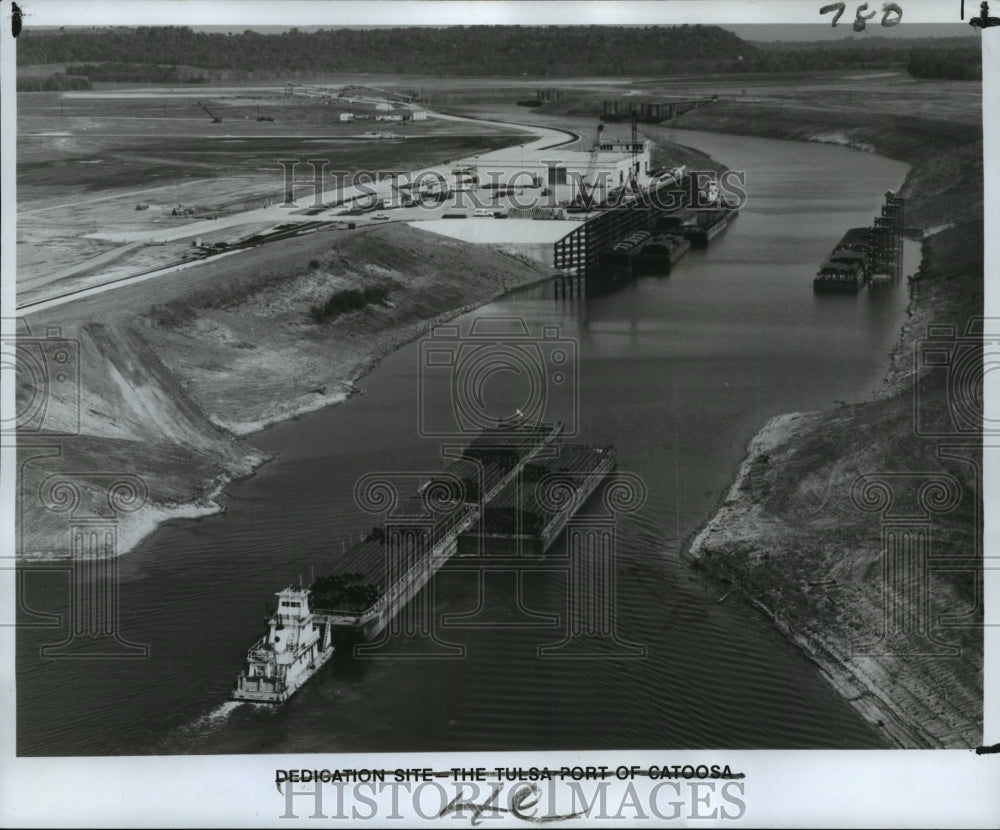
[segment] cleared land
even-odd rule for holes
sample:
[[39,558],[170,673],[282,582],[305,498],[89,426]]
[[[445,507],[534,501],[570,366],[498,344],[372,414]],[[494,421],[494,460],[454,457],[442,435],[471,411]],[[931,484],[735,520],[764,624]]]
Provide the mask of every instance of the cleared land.
[[[99,90],[93,93],[23,93],[19,96],[18,151],[18,252],[19,302],[29,302],[99,279],[140,272],[193,258],[192,237],[199,236],[202,244],[230,243],[288,218],[291,211],[277,208],[286,198],[285,173],[280,161],[298,160],[296,198],[311,198],[313,173],[305,160],[314,159],[326,164],[324,182],[333,183],[334,173],[409,171],[524,141],[524,134],[497,126],[439,119],[404,122],[377,122],[369,104],[366,121],[339,122],[339,111],[364,108],[305,96],[287,98],[276,88],[257,91],[200,89],[192,101],[193,90]],[[235,216],[253,209],[263,213],[231,227],[203,230],[192,223]],[[200,100],[223,121],[215,124],[199,105]],[[156,245],[130,245],[130,241],[160,238]],[[262,112],[274,121],[257,121]]]

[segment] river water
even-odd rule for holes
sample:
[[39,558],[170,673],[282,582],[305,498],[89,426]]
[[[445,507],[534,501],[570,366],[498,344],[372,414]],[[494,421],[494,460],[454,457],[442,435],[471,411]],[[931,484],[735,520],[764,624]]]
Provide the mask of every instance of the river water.
[[[465,648],[462,658],[354,660],[340,654],[282,708],[226,702],[248,646],[263,633],[263,609],[275,590],[319,573],[376,520],[354,502],[354,483],[366,473],[433,470],[439,466],[440,441],[419,437],[421,344],[413,343],[388,356],[362,383],[364,395],[254,436],[255,444],[279,456],[250,479],[227,487],[223,516],[167,524],[120,560],[120,630],[126,639],[150,646],[148,659],[99,660],[41,659],[38,647],[63,637],[50,629],[23,629],[18,636],[18,752],[24,754],[256,753],[572,748],[773,748],[878,747],[886,744],[826,682],[810,662],[740,598],[691,569],[681,556],[685,540],[711,515],[755,433],[771,416],[864,400],[878,387],[906,311],[906,284],[849,296],[814,295],[810,279],[846,228],[870,224],[887,189],[899,187],[907,169],[900,163],[838,147],[677,131],[673,138],[746,172],[749,201],[725,235],[684,258],[669,277],[646,276],[608,297],[555,300],[549,285],[523,290],[457,321],[467,330],[475,318],[523,318],[532,334],[551,324],[579,355],[570,381],[579,387],[578,416],[556,395],[544,415],[575,419],[581,441],[617,445],[619,468],[641,477],[647,491],[643,507],[617,520],[617,634],[621,641],[646,647],[642,658],[564,660],[538,656],[537,646],[561,640],[565,629],[568,573],[558,568],[510,573],[441,572],[435,581],[435,611],[452,616],[439,638]],[[39,611],[66,611],[66,574],[33,573],[26,581],[28,600]],[[518,393],[518,379],[509,377],[488,394]],[[908,243],[906,273],[915,271],[919,250]],[[440,418],[442,402],[434,400],[427,418]]]

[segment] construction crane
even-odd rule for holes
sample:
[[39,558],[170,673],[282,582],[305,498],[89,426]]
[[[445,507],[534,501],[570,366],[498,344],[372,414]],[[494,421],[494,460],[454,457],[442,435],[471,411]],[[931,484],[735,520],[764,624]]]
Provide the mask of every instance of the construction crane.
[[631,121],[631,148],[630,186],[634,191],[638,192],[639,188],[638,179],[638,172],[639,164],[638,160],[639,154],[638,131],[637,125],[638,121],[637,115],[633,110]]
[[598,124],[596,137],[591,149],[587,169],[580,183],[581,191],[572,202],[586,208],[591,207],[593,191],[596,187],[596,182],[593,182],[598,164],[601,145],[601,139],[604,128],[604,124]]
[[213,113],[205,104],[199,101],[198,103],[201,108],[211,117],[213,123],[222,123],[222,118]]

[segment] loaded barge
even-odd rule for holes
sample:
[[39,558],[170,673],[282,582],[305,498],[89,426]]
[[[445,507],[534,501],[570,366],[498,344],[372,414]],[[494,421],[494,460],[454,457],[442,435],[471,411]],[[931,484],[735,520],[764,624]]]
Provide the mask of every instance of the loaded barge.
[[633,271],[637,273],[653,272],[663,274],[668,274],[674,265],[688,252],[691,247],[690,241],[678,233],[657,233],[633,252],[631,256]]
[[608,250],[601,252],[599,262],[601,268],[625,268],[630,267],[631,263],[630,255],[653,235],[648,230],[641,230],[635,232],[611,246]]
[[868,277],[868,265],[870,237],[870,232],[868,228],[861,227],[848,230],[823,264],[813,281],[814,292],[853,292],[858,290],[865,282]]
[[813,285],[815,292],[831,292],[854,293],[866,284],[890,284],[901,278],[903,263],[903,242],[904,200],[893,191],[887,191],[880,216],[875,217],[872,227],[859,227],[849,229],[837,244],[814,278]]
[[678,228],[672,231],[639,231],[613,246],[610,250],[601,253],[600,267],[631,274],[652,273],[667,274],[670,270],[691,248],[691,243]]
[[739,207],[725,206],[714,210],[698,211],[695,220],[682,226],[683,235],[690,241],[692,247],[701,248],[707,247],[709,242],[724,232],[739,213]]
[[346,553],[333,572],[318,578],[307,588],[287,588],[278,592],[278,607],[268,621],[268,633],[247,652],[247,666],[237,679],[233,699],[276,704],[284,702],[332,657],[337,639],[371,640],[377,636],[452,556],[492,554],[544,555],[569,521],[615,466],[615,448],[561,444],[562,424],[558,422],[501,423],[480,433],[440,472],[409,496],[400,498],[383,526],[374,527],[364,540]]

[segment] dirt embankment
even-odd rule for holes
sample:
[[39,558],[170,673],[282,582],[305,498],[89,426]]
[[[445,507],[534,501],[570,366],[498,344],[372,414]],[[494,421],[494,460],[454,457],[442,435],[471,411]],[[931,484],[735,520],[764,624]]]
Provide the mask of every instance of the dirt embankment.
[[[396,224],[365,229],[325,231],[268,245],[151,282],[125,287],[96,299],[71,303],[27,318],[34,334],[56,325],[80,348],[79,403],[73,382],[51,393],[44,425],[79,434],[66,438],[40,437],[19,442],[22,476],[21,554],[27,558],[53,558],[67,555],[67,513],[46,508],[46,477],[81,471],[74,479],[83,494],[80,510],[108,515],[106,486],[115,475],[140,475],[149,492],[147,506],[121,517],[117,553],[124,552],[165,518],[216,512],[215,496],[227,480],[248,474],[266,458],[242,436],[269,424],[345,399],[378,358],[428,329],[429,323],[477,306],[513,288],[545,278],[552,271],[496,252]],[[311,311],[342,292],[362,293],[366,287],[380,287],[375,300],[317,323]],[[58,456],[40,447],[58,445]],[[21,377],[23,395],[30,378]]]
[[[963,559],[981,554],[981,438],[974,425],[981,410],[981,373],[961,369],[981,365],[981,341],[961,338],[971,320],[983,314],[982,142],[977,128],[897,117],[870,119],[771,111],[771,119],[752,120],[734,104],[683,118],[677,126],[811,140],[829,140],[829,120],[838,119],[838,135],[913,165],[904,187],[907,226],[925,230],[922,266],[912,283],[909,313],[882,389],[873,401],[822,412],[786,415],[772,420],[758,434],[721,508],[693,540],[689,551],[697,564],[735,585],[814,661],[858,711],[900,747],[971,747],[981,742],[983,700],[981,587]],[[957,337],[944,338],[944,364],[930,365],[919,357],[930,326],[953,326]]]

